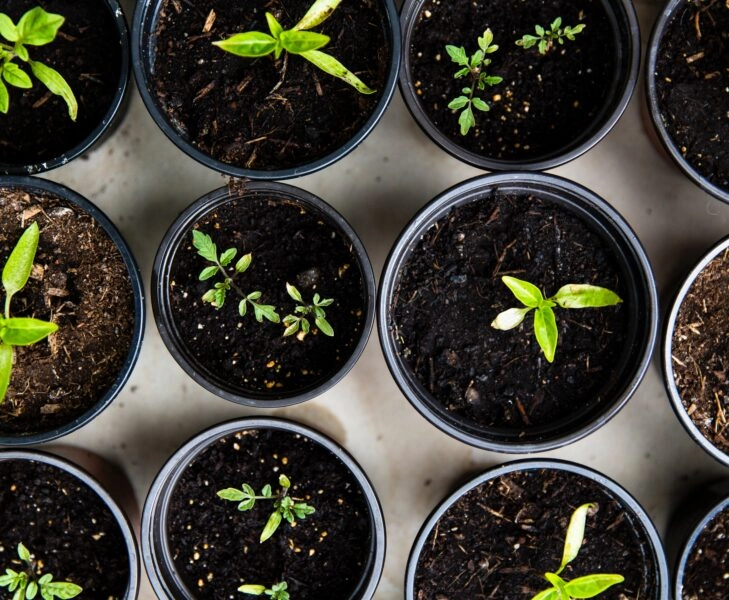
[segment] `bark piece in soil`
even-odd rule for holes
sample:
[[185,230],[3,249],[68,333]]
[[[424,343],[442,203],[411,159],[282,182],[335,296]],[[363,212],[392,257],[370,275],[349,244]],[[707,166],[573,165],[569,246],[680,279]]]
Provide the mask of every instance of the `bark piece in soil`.
[[705,527],[698,537],[685,563],[682,585],[682,600],[724,600],[729,597],[729,579],[727,575],[729,571],[729,509],[724,508]]
[[[354,593],[365,570],[372,541],[370,528],[371,516],[361,487],[346,466],[327,449],[299,434],[275,429],[242,430],[218,440],[194,459],[177,482],[168,511],[167,531],[173,560],[187,587],[201,600],[237,596],[237,588],[244,583],[267,585],[286,580],[292,598],[299,600],[346,599]],[[272,510],[272,502],[257,501],[253,509],[246,512],[238,511],[236,503],[219,499],[216,491],[249,483],[257,493],[268,483],[276,492],[280,474],[286,474],[292,484],[290,495],[315,507],[316,512],[292,526],[285,521],[268,541],[260,543],[259,537]]]

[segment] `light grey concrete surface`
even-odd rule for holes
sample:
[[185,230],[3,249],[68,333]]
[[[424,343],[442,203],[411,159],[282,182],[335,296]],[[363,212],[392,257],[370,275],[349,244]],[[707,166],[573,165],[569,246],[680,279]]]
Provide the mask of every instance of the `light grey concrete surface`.
[[[89,449],[120,465],[129,476],[141,504],[157,470],[179,445],[203,428],[229,418],[270,413],[313,425],[347,447],[371,477],[384,506],[388,537],[386,568],[376,596],[377,600],[402,599],[404,568],[412,541],[428,513],[463,475],[515,458],[470,448],[437,431],[412,409],[393,382],[383,360],[375,331],[359,363],[347,377],[322,397],[292,408],[264,411],[242,408],[205,392],[178,367],[160,340],[150,313],[141,356],[129,383],[111,407],[92,423],[66,438],[63,442]],[[619,209],[639,235],[653,262],[662,296],[712,243],[729,232],[729,208],[696,188],[651,144],[642,119],[644,101],[642,81],[625,115],[601,145],[556,172],[593,189]],[[193,162],[173,146],[154,125],[135,90],[127,116],[112,137],[87,157],[45,175],[77,190],[104,209],[122,231],[137,258],[147,287],[156,247],[175,216],[200,195],[225,183],[224,178]],[[391,243],[414,212],[440,191],[479,172],[448,157],[420,132],[397,95],[375,132],[347,158],[321,173],[290,182],[321,196],[342,212],[363,238],[378,275]],[[626,408],[600,431],[571,446],[541,455],[574,460],[602,471],[625,486],[645,507],[665,535],[669,515],[681,497],[700,481],[728,474],[689,439],[671,411],[655,360],[642,384]],[[661,2],[640,0],[636,3],[640,17],[644,43]],[[140,597],[145,600],[155,597],[145,582]],[[131,17],[130,0],[125,5]]]

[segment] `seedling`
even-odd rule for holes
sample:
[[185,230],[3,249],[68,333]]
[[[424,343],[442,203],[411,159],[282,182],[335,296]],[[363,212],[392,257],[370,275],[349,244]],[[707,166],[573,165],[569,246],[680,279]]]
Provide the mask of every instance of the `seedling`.
[[262,323],[264,318],[275,323],[280,322],[280,318],[273,305],[266,305],[258,302],[262,295],[261,291],[245,292],[234,282],[234,277],[247,271],[252,262],[252,254],[250,253],[244,255],[229,269],[238,252],[235,248],[230,248],[219,254],[216,245],[212,240],[210,236],[198,230],[193,230],[193,245],[197,250],[199,255],[213,264],[204,268],[199,275],[199,280],[204,281],[217,276],[222,276],[224,280],[218,282],[201,297],[203,301],[211,304],[214,308],[219,309],[224,305],[228,293],[232,288],[241,298],[238,307],[238,311],[241,317],[246,316],[249,304],[253,309],[256,320]]
[[557,17],[547,29],[539,25],[534,26],[536,35],[525,34],[521,39],[516,41],[516,44],[526,49],[533,48],[536,44],[539,53],[543,55],[553,48],[555,43],[563,45],[565,39],[574,41],[576,35],[582,32],[586,26],[585,24],[580,24],[573,27],[569,26],[562,27],[562,17]]
[[49,573],[38,576],[37,570],[39,565],[34,556],[21,542],[17,549],[19,558],[25,566],[23,571],[18,572],[7,567],[4,575],[0,576],[0,587],[7,587],[9,592],[15,592],[11,600],[33,600],[39,592],[43,600],[68,599],[76,597],[83,591],[82,587],[74,583],[53,581],[53,575]]
[[4,400],[9,385],[14,359],[14,347],[32,345],[44,339],[59,328],[56,324],[33,318],[14,318],[10,316],[10,306],[12,297],[26,285],[31,272],[39,240],[39,229],[37,223],[32,223],[22,234],[7,260],[2,272],[2,283],[5,293],[4,316],[0,316],[0,405]]
[[616,574],[592,574],[578,577],[567,582],[559,575],[568,564],[576,558],[583,542],[586,518],[597,511],[597,505],[593,503],[588,503],[578,507],[572,514],[566,533],[562,560],[559,568],[555,573],[548,572],[543,575],[552,586],[533,596],[532,600],[565,600],[593,598],[614,585],[624,581],[624,576]]
[[469,77],[469,84],[461,90],[463,94],[450,101],[447,107],[453,110],[461,110],[458,121],[460,126],[461,135],[465,136],[471,128],[475,126],[474,108],[483,112],[487,112],[491,109],[488,104],[476,94],[477,90],[481,92],[485,90],[486,86],[493,86],[503,82],[503,77],[488,75],[485,69],[493,62],[487,57],[498,50],[498,45],[493,44],[493,34],[490,29],[486,29],[482,37],[477,38],[479,49],[469,58],[464,48],[446,44],[446,50],[453,61],[461,67],[453,76],[457,79]]
[[622,302],[621,298],[609,289],[588,284],[568,284],[560,288],[555,295],[545,298],[540,289],[531,283],[509,276],[503,276],[502,281],[525,307],[511,308],[498,314],[490,326],[499,330],[508,330],[517,327],[531,310],[535,310],[534,317],[534,331],[538,343],[548,361],[553,362],[558,339],[558,331],[553,308],[557,306],[564,308],[595,308],[615,305]]
[[286,288],[289,295],[297,304],[295,310],[295,314],[288,314],[283,318],[283,322],[286,327],[283,336],[289,336],[295,334],[301,330],[301,335],[304,336],[309,333],[311,326],[307,317],[314,315],[314,325],[324,334],[331,337],[334,333],[333,329],[325,317],[326,315],[324,307],[329,306],[335,301],[332,299],[322,299],[318,293],[315,293],[311,303],[306,303],[297,288],[287,282]]
[[16,25],[7,14],[0,13],[0,37],[9,43],[0,41],[0,112],[6,114],[9,109],[9,91],[5,84],[22,89],[30,89],[33,85],[31,77],[13,60],[17,58],[28,64],[33,75],[53,94],[60,96],[66,102],[70,119],[76,121],[78,109],[77,101],[69,85],[59,72],[41,62],[31,60],[27,46],[43,46],[53,41],[65,20],[62,15],[48,13],[39,6],[31,9],[21,16]]
[[308,31],[324,22],[340,4],[341,0],[316,0],[301,20],[291,29],[285,30],[276,18],[270,13],[265,13],[270,33],[252,31],[236,34],[224,40],[213,42],[213,44],[230,53],[247,58],[259,58],[273,53],[277,60],[285,50],[284,62],[289,54],[299,55],[323,71],[346,82],[363,94],[375,93],[334,57],[321,51],[330,41],[330,37],[320,33]]
[[264,594],[268,596],[273,600],[289,600],[290,596],[287,590],[287,583],[284,581],[275,584],[269,589],[262,585],[246,584],[238,588],[238,591],[247,594],[259,596]]
[[261,543],[270,538],[278,528],[283,519],[293,525],[297,519],[304,519],[315,512],[315,508],[288,495],[291,484],[289,479],[283,473],[279,478],[280,489],[274,497],[272,487],[268,484],[263,487],[260,495],[256,495],[254,489],[248,484],[243,484],[241,489],[229,488],[218,491],[216,495],[225,500],[239,502],[238,511],[247,511],[253,508],[257,500],[274,500],[274,508],[260,536]]

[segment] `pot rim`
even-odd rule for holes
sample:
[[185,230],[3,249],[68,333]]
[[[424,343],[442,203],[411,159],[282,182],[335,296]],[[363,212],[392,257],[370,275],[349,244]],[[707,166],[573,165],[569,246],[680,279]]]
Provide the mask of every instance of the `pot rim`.
[[316,442],[328,450],[346,466],[361,487],[370,511],[372,533],[369,560],[355,597],[349,600],[369,600],[373,597],[381,577],[384,564],[386,545],[385,524],[381,506],[375,490],[365,472],[348,451],[340,444],[321,432],[293,421],[274,417],[247,417],[226,421],[204,430],[188,440],[167,460],[155,478],[144,504],[142,515],[141,541],[143,562],[154,591],[159,597],[184,598],[175,592],[184,593],[184,585],[179,581],[179,589],[171,578],[179,578],[168,554],[168,543],[164,520],[170,498],[178,480],[191,461],[220,438],[246,429],[276,429],[299,434]]

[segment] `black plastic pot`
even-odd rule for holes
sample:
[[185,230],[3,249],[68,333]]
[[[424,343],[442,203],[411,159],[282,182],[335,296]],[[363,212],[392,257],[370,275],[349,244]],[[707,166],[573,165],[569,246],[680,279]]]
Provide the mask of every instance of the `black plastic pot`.
[[154,60],[156,49],[155,29],[159,19],[158,13],[163,0],[145,0],[137,3],[132,26],[132,54],[135,76],[144,104],[157,125],[173,143],[190,157],[212,169],[236,177],[264,180],[282,180],[310,174],[331,165],[351,152],[365,139],[378,123],[390,102],[395,88],[400,60],[401,46],[398,12],[392,0],[382,0],[378,3],[386,14],[391,51],[388,75],[376,108],[361,128],[343,145],[324,156],[290,168],[273,168],[269,170],[251,169],[222,162],[199,150],[168,119],[153,90]]
[[[544,170],[553,168],[576,158],[596,145],[615,125],[625,110],[633,93],[637,81],[640,56],[640,38],[639,27],[633,3],[629,0],[603,0],[610,21],[614,40],[615,66],[611,79],[612,84],[592,122],[582,130],[575,130],[570,142],[549,150],[540,155],[506,160],[478,154],[465,148],[456,141],[444,135],[433,123],[423,108],[412,73],[413,32],[421,12],[427,0],[406,0],[401,11],[403,38],[403,49],[400,76],[400,89],[407,107],[422,130],[439,146],[457,159],[479,168],[494,171],[519,170]],[[457,46],[464,44],[467,51],[475,49],[476,37],[483,33],[483,23],[470,40],[456,39],[449,42]],[[511,42],[506,42],[499,36],[498,25],[490,24],[495,36],[495,41],[502,49]],[[497,87],[487,90],[489,97],[499,91]],[[442,61],[449,60],[443,48]]]
[[[201,433],[184,444],[165,464],[153,483],[144,506],[142,520],[142,548],[144,564],[154,590],[159,597],[178,599],[194,598],[195,594],[186,588],[174,563],[170,548],[168,521],[172,516],[169,507],[179,481],[185,471],[200,454],[215,445],[222,438],[241,432],[253,430],[277,430],[306,438],[330,452],[334,461],[341,462],[352,475],[360,486],[369,509],[370,547],[354,592],[348,597],[337,600],[365,600],[373,597],[383,569],[385,550],[385,528],[382,511],[374,489],[363,471],[351,456],[338,444],[319,432],[291,421],[269,418],[248,418],[223,423]],[[238,470],[245,474],[245,466],[242,462]],[[209,569],[214,570],[217,565],[209,564]],[[233,485],[240,485],[242,481],[234,481]],[[252,547],[248,552],[255,553],[256,549]],[[241,518],[245,518],[245,513],[241,513]]]
[[[635,391],[647,370],[657,335],[658,321],[657,291],[650,263],[637,237],[618,212],[593,192],[573,182],[556,176],[533,173],[515,174],[511,173],[477,177],[447,190],[428,203],[407,225],[392,248],[383,270],[378,299],[378,328],[385,359],[393,377],[403,393],[418,412],[442,431],[464,442],[480,448],[503,452],[537,452],[562,446],[588,435],[609,421],[625,404]],[[493,193],[531,194],[572,213],[596,233],[613,252],[627,292],[623,306],[628,312],[628,329],[622,357],[614,368],[611,387],[602,390],[600,401],[588,402],[568,418],[530,429],[483,426],[452,413],[428,390],[428,382],[420,380],[401,353],[392,312],[401,273],[406,269],[414,248],[426,231],[454,208],[474,202]],[[474,315],[474,327],[487,326],[493,316],[480,325],[482,315]],[[473,365],[479,373],[485,372],[482,366]]]
[[[161,243],[154,262],[152,277],[152,307],[161,337],[175,359],[195,381],[211,392],[227,400],[255,407],[280,407],[302,402],[323,393],[344,377],[355,364],[365,347],[374,321],[375,289],[374,274],[364,247],[354,230],[338,212],[321,199],[301,189],[282,183],[249,182],[242,191],[226,187],[219,188],[201,197],[183,212],[171,226]],[[254,198],[273,199],[283,204],[296,206],[316,216],[346,241],[360,274],[365,295],[363,320],[359,338],[348,356],[342,357],[338,368],[328,371],[326,376],[298,387],[286,389],[260,389],[232,379],[229,373],[211,371],[194,356],[192,343],[184,338],[171,305],[170,289],[172,264],[183,245],[189,245],[191,232],[197,222],[229,203]],[[202,310],[213,310],[208,304]],[[261,231],[260,236],[273,233]]]
[[[118,123],[126,108],[131,74],[130,61],[129,34],[124,14],[118,0],[92,0],[105,6],[111,19],[115,25],[119,48],[120,69],[115,93],[107,110],[99,122],[93,126],[81,142],[66,148],[60,155],[39,156],[33,163],[6,163],[0,162],[0,175],[30,175],[44,172],[64,165],[91,149],[108,135]],[[3,119],[12,117],[12,110]],[[48,136],[54,136],[54,131],[49,131]]]
[[673,360],[674,352],[673,341],[677,318],[683,302],[699,274],[713,260],[729,249],[729,236],[721,240],[708,251],[685,278],[675,295],[669,311],[666,315],[663,326],[661,353],[661,362],[664,384],[674,411],[679,420],[692,439],[704,450],[720,463],[729,466],[729,455],[714,445],[701,431],[691,418],[688,413],[674,379]]
[[[27,450],[1,450],[0,455],[0,464],[10,461],[22,463],[28,467],[18,470],[30,472],[30,465],[36,463],[78,481],[79,484],[87,488],[99,501],[111,516],[118,529],[119,538],[123,540],[129,573],[126,590],[122,598],[126,600],[134,600],[138,593],[140,572],[137,542],[127,516],[108,492],[97,480],[75,464],[49,453]],[[92,535],[89,530],[93,532],[92,523],[78,523],[85,531],[76,533],[73,522],[63,541],[67,544],[80,544],[90,548],[89,552],[94,552]],[[9,500],[16,495],[6,490],[7,499],[4,495],[4,510],[11,510],[14,504]],[[43,548],[29,546],[30,550],[36,553],[39,558],[43,558]],[[60,505],[71,505],[73,501],[61,498]],[[63,581],[63,573],[53,573],[57,581]],[[67,545],[55,548],[53,552],[63,553]],[[38,515],[35,511],[28,518],[32,520],[38,520]],[[19,494],[21,499],[34,496],[29,492],[24,495]],[[62,497],[63,488],[59,487],[56,491]],[[104,563],[100,562],[97,568],[104,569]],[[37,511],[42,511],[43,505],[39,504]],[[99,561],[103,561],[104,556],[98,556]],[[6,556],[11,551],[6,547]],[[74,506],[72,510],[79,510],[78,506]],[[25,544],[31,544],[30,540],[26,540]],[[4,522],[7,515],[3,515]],[[59,480],[58,485],[62,485]]]
[[[635,536],[642,546],[644,581],[653,581],[654,593],[649,600],[668,600],[670,584],[667,564],[660,538],[649,516],[633,497],[622,487],[601,473],[580,465],[560,460],[530,460],[507,463],[489,470],[470,481],[445,498],[434,510],[423,525],[412,547],[405,576],[405,600],[415,600],[419,597],[416,588],[416,581],[421,554],[433,531],[438,529],[440,519],[449,513],[453,505],[470,492],[483,484],[487,485],[503,477],[505,489],[489,488],[478,495],[478,499],[473,502],[473,511],[488,510],[496,521],[504,500],[498,496],[508,491],[510,477],[523,473],[538,480],[548,480],[550,475],[559,473],[575,482],[583,481],[599,488],[613,501],[619,505]],[[490,573],[506,567],[497,555],[490,555],[485,564],[476,562],[479,558],[466,550],[462,550],[463,571],[469,574],[483,570],[483,578],[487,580]],[[543,526],[537,522],[531,521],[532,516],[539,513],[539,502],[543,500],[549,503],[550,497],[546,491],[538,498],[529,497],[519,514],[524,513],[523,529],[525,536],[530,531]],[[564,507],[567,517],[579,504],[596,501],[594,497],[581,497],[575,493],[574,505]],[[527,573],[542,576],[533,563],[515,565],[523,568],[522,579]],[[510,550],[513,556],[518,556],[519,547],[525,543],[514,539],[511,543]],[[562,547],[559,547],[555,570],[559,565]],[[563,543],[564,530],[560,530],[559,544]],[[514,566],[514,561],[509,557],[505,557],[509,566]],[[465,532],[470,528],[466,521],[463,525]],[[588,535],[599,535],[588,530]],[[544,580],[544,589],[550,585]],[[470,561],[476,567],[466,565]]]
[[[663,42],[666,30],[681,9],[687,4],[685,0],[668,0],[659,14],[653,28],[649,41],[646,59],[646,97],[651,121],[661,145],[673,161],[686,176],[706,192],[720,200],[729,203],[729,189],[723,188],[712,182],[689,163],[669,133],[667,126],[667,118],[662,113],[662,107],[659,100],[657,86],[657,79],[662,76],[657,71],[657,64],[660,48]],[[696,127],[704,126],[697,123]]]
[[98,401],[92,407],[69,423],[51,430],[25,435],[0,434],[0,445],[17,446],[36,444],[50,441],[70,433],[86,424],[102,412],[117,396],[129,378],[139,355],[143,337],[146,313],[144,291],[139,270],[130,248],[116,227],[100,209],[88,200],[74,191],[60,184],[48,180],[32,177],[10,177],[0,177],[0,188],[4,187],[25,189],[30,192],[43,193],[55,196],[80,208],[92,217],[114,243],[126,267],[133,296],[134,324],[131,343],[126,358],[113,383]]

